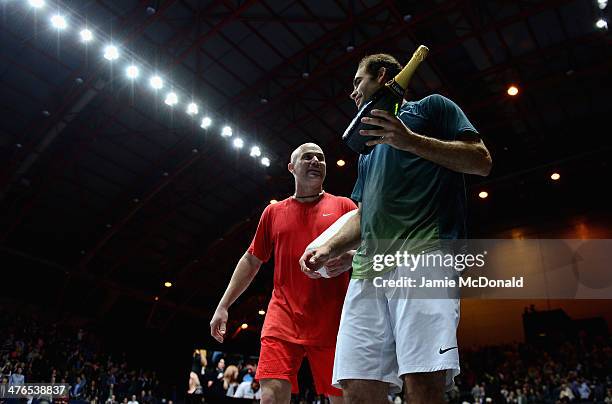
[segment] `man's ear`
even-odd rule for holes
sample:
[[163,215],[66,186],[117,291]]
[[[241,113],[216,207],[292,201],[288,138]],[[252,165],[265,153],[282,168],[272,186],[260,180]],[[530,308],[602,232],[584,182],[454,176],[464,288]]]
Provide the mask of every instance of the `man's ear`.
[[288,171],[292,173],[293,173],[294,169],[294,164],[290,162],[289,164],[288,162]]
[[385,80],[386,68],[384,67],[380,67],[377,75],[376,80],[379,84],[383,84],[387,81]]

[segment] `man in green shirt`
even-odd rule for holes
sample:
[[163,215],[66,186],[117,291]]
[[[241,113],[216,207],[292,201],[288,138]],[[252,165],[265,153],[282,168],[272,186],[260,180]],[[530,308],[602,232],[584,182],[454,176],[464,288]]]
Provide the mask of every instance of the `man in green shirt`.
[[[351,198],[359,202],[359,212],[342,227],[336,235],[319,248],[305,252],[299,262],[304,273],[310,273],[347,250],[358,248],[353,261],[353,273],[345,300],[337,342],[333,381],[334,385],[341,386],[351,403],[387,403],[387,393],[400,390],[405,383],[406,398],[411,403],[442,403],[445,389],[452,387],[453,379],[459,372],[459,364],[456,331],[459,319],[459,302],[458,298],[428,299],[415,298],[412,292],[380,287],[382,281],[397,280],[416,269],[380,263],[377,257],[394,255],[399,252],[414,254],[443,251],[444,240],[466,239],[464,174],[488,175],[492,164],[490,155],[474,127],[456,104],[443,96],[435,94],[415,102],[404,102],[397,117],[385,111],[375,110],[361,121],[381,128],[360,132],[365,136],[377,136],[367,144],[375,146],[371,153],[359,157],[358,177]],[[401,66],[391,55],[379,54],[363,58],[355,75],[351,97],[358,107],[401,70]],[[445,275],[445,268],[426,268],[433,277]],[[415,273],[426,273],[421,267]]]

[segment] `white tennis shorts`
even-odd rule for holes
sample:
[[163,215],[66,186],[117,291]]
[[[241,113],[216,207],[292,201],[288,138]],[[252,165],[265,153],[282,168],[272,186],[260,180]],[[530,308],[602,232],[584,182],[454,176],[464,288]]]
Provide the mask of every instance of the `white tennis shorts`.
[[438,279],[446,277],[457,279],[455,271],[451,269],[430,268],[412,271],[405,267],[400,267],[381,275],[379,279],[354,279],[350,281],[343,308],[337,341],[332,384],[340,389],[340,381],[350,379],[375,380],[390,383],[390,394],[401,391],[403,383],[402,376],[406,374],[446,370],[446,389],[450,389],[460,371],[456,332],[460,316],[460,300],[453,297],[442,298],[439,290],[434,293],[422,288],[417,290],[406,287],[380,287],[383,280],[398,279],[410,277],[419,285],[421,276]]

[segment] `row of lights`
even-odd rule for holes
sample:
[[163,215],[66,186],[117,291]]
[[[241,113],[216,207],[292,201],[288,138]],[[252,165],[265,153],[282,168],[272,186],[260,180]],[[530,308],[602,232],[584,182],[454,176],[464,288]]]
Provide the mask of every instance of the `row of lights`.
[[[165,287],[168,288],[172,287],[173,285],[171,281],[165,281],[164,284]],[[266,312],[264,309],[260,309],[258,312],[258,314],[263,316],[264,314],[265,316]],[[157,296],[155,300],[158,300]]]
[[[604,18],[600,18],[596,21],[595,25],[598,29],[602,29],[603,30],[608,28],[608,26],[607,22]],[[606,0],[597,0],[598,8],[603,11],[607,6],[608,1]]]
[[[556,172],[555,172],[550,175],[551,180],[556,181],[560,180],[560,174]],[[480,191],[478,195],[480,199],[486,199],[489,195],[487,191]]]
[[[120,51],[118,47],[113,44],[108,44],[103,49],[103,57],[110,62],[114,62],[120,58]],[[57,13],[50,18],[51,26],[58,30],[64,30],[68,28],[68,23],[67,19],[64,15]],[[262,165],[268,167],[270,166],[270,158],[263,156],[260,146],[251,146],[249,155],[254,158],[259,158]],[[135,81],[140,77],[141,73],[139,66],[135,64],[130,64],[125,69],[125,75],[130,81]],[[165,85],[164,79],[158,74],[153,74],[148,81],[151,88],[156,91],[161,90]],[[165,96],[164,103],[169,106],[173,107],[179,104],[179,96],[176,92],[171,90]],[[89,28],[84,28],[79,33],[80,40],[84,43],[91,43],[94,39],[94,34]],[[199,106],[195,101],[190,101],[186,106],[185,112],[190,116],[194,117],[199,114]],[[213,123],[212,119],[205,115],[200,122],[201,129],[208,129]],[[45,0],[28,0],[29,5],[39,10],[45,6]],[[225,138],[230,138],[233,134],[231,126],[224,126],[221,131],[221,136]],[[232,143],[234,148],[241,149],[245,146],[245,141],[240,138],[234,138]]]
[[[488,192],[483,190],[484,191],[480,191],[478,195],[480,199],[486,199],[489,195],[489,193]],[[550,177],[552,179],[550,180],[556,181],[560,180],[560,174],[556,172],[554,173],[552,173]],[[278,203],[278,200],[274,199],[273,199],[268,203],[273,204]]]

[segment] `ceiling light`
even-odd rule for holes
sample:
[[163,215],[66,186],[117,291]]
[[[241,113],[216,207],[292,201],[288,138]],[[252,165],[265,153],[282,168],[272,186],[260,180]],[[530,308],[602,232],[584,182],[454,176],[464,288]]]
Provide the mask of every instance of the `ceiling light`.
[[262,309],[258,311],[258,314],[261,315],[265,315],[266,312],[264,312],[266,311]]
[[40,8],[44,7],[45,3],[45,1],[43,0],[29,0],[28,2],[30,6],[34,7],[35,8]]
[[271,199],[270,202],[270,204],[274,204],[278,203],[278,200],[274,199]]
[[344,160],[341,159],[337,161],[337,165],[340,167],[342,167],[346,164]]
[[167,280],[164,284],[164,286],[168,288],[172,287],[172,282],[168,281]]
[[118,59],[119,55],[118,48],[113,45],[109,45],[104,48],[104,58],[110,61],[112,61]]
[[236,148],[242,148],[244,145],[244,141],[242,139],[238,138],[235,138],[233,142],[233,146]]
[[177,93],[171,92],[166,95],[165,101],[164,101],[166,105],[172,106],[176,105],[178,102],[178,98],[176,94]]
[[61,30],[67,28],[67,22],[65,18],[61,15],[58,14],[51,17],[51,23],[54,28]]
[[126,74],[128,78],[133,79],[137,78],[139,75],[139,71],[138,67],[134,65],[131,65],[126,68]]
[[221,135],[224,137],[231,137],[232,135],[232,131],[231,127],[227,126],[226,126],[224,127],[223,127]]
[[488,192],[484,191],[481,191],[478,196],[482,199],[484,199],[488,197]]
[[261,156],[261,151],[259,147],[257,146],[253,146],[250,151],[250,156],[253,157],[257,157]]
[[270,161],[269,158],[265,157],[264,156],[261,160],[261,164],[267,167],[271,166],[270,165]]
[[512,85],[510,86],[509,86],[507,90],[507,94],[511,96],[515,96],[519,93],[519,89],[516,86]]
[[199,111],[198,105],[196,103],[192,102],[188,104],[186,112],[190,115],[197,115]]
[[150,84],[153,89],[158,90],[162,88],[163,88],[164,83],[161,77],[157,75],[156,75],[152,77],[151,77],[149,81]]
[[555,172],[556,173],[551,174],[550,178],[555,181],[559,180],[560,178],[560,174]]
[[82,42],[88,42],[92,40],[93,38],[93,32],[88,29],[82,29],[79,34]]
[[211,118],[207,117],[204,117],[201,122],[200,127],[204,129],[208,128],[211,124],[212,122]]
[[607,21],[603,19],[600,18],[595,24],[597,28],[602,29],[606,29],[608,28]]
[[248,328],[248,324],[247,323],[243,323],[241,326],[242,329],[246,329]]

